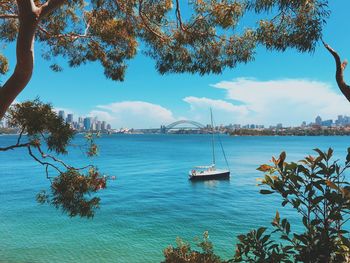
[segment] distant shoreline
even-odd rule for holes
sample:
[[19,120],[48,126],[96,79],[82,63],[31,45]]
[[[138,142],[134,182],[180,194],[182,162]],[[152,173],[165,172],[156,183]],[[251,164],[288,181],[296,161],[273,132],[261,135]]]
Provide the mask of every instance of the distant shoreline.
[[[307,137],[314,136],[350,136],[350,127],[331,127],[327,128],[323,127],[316,127],[308,128],[296,127],[294,128],[282,128],[274,129],[270,128],[260,129],[239,129],[217,128],[215,133],[222,134],[226,134],[232,136],[296,136],[300,137],[303,136]],[[131,129],[126,132],[118,132],[114,130],[111,130],[107,132],[95,131],[76,131],[76,134],[99,133],[102,135],[112,135],[116,134],[129,135],[143,135],[152,134],[156,135],[167,134],[185,135],[212,134],[206,130],[189,130],[181,129],[165,133],[161,133],[155,129],[149,130],[140,130],[142,129],[135,130]],[[11,128],[0,128],[0,136],[7,135],[19,135],[19,129]]]

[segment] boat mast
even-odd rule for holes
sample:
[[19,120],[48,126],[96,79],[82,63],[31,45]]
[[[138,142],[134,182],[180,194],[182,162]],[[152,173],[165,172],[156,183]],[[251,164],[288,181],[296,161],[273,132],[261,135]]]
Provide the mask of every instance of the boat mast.
[[212,109],[210,108],[211,119],[212,135],[212,154],[213,164],[215,167],[215,151],[214,136],[214,129],[213,122]]

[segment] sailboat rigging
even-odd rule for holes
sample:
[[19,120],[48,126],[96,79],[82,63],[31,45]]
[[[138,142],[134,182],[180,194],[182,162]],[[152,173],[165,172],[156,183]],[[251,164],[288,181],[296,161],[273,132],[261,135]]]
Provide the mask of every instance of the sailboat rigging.
[[211,135],[212,147],[212,164],[208,166],[197,166],[192,170],[189,173],[189,179],[192,180],[216,180],[229,179],[230,177],[230,172],[227,160],[220,137],[218,135],[218,138],[226,163],[228,169],[217,169],[216,167],[215,148],[214,133],[215,135],[214,127],[212,109],[210,109],[211,123],[211,131],[212,137]]

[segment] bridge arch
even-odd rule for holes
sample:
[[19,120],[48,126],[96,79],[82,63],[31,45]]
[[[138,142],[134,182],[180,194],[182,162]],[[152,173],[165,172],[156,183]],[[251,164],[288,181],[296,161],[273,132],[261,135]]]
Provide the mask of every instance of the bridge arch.
[[189,124],[196,127],[201,129],[206,127],[204,125],[198,122],[189,120],[180,120],[175,122],[174,122],[166,126],[165,127],[166,130],[172,129],[179,125],[184,124]]

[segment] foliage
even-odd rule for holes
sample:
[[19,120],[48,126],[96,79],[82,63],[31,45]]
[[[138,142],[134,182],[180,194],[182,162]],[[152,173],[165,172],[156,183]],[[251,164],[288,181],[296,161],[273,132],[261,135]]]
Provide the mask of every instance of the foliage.
[[236,129],[229,132],[230,135],[235,136],[336,136],[346,136],[350,135],[350,130],[346,127],[335,127],[323,128],[319,127],[307,128],[291,127],[293,128],[273,129]]
[[[58,3],[54,12],[38,18],[36,38],[42,45],[44,59],[52,60],[57,56],[62,56],[68,60],[69,66],[74,67],[90,62],[98,61],[103,67],[105,75],[114,80],[123,80],[128,61],[136,55],[138,46],[143,46],[144,53],[155,59],[157,68],[160,73],[175,72],[219,73],[226,68],[233,68],[239,63],[245,63],[254,59],[256,46],[261,45],[267,48],[283,51],[290,47],[303,52],[313,51],[317,42],[322,37],[322,28],[329,15],[328,0],[280,0],[276,1],[266,0],[214,1],[210,0],[193,0],[189,1],[171,0],[156,1],[152,0],[94,0],[86,2],[82,0],[68,1],[56,0]],[[6,43],[16,41],[19,26],[19,10],[14,0],[0,2],[0,41]],[[239,25],[247,14],[258,17],[254,24],[248,24],[243,28]],[[7,70],[7,63],[4,57],[0,55],[0,68],[2,73]],[[33,1],[38,9],[48,7],[41,1]],[[56,71],[61,71],[62,67],[53,62],[51,68]]]
[[[344,225],[349,219],[350,209],[350,188],[349,183],[345,181],[345,172],[350,166],[350,147],[344,167],[340,166],[337,161],[332,161],[333,150],[329,149],[326,153],[316,148],[317,156],[308,156],[297,163],[285,163],[286,155],[283,151],[278,159],[272,158],[273,166],[265,164],[257,169],[267,174],[261,183],[269,188],[259,191],[263,194],[278,193],[282,198],[282,206],[291,205],[301,217],[301,221],[305,231],[301,233],[292,232],[290,224],[287,219],[281,220],[278,211],[272,223],[273,229],[271,234],[263,235],[267,228],[260,228],[245,235],[240,235],[235,256],[235,262],[313,262],[317,263],[328,262],[348,262],[350,253],[350,243],[348,237],[348,231],[344,229]],[[280,235],[280,242],[273,240],[276,235]]]
[[[10,108],[6,117],[10,126],[16,128],[20,131],[16,144],[0,148],[0,151],[6,151],[21,148],[27,149],[29,154],[36,162],[45,167],[46,175],[51,183],[51,193],[41,192],[36,196],[39,203],[48,203],[61,210],[70,216],[93,217],[95,210],[99,207],[100,199],[94,195],[98,190],[106,188],[107,177],[101,175],[97,169],[91,165],[79,168],[74,167],[57,158],[59,154],[68,154],[68,147],[75,134],[74,130],[59,117],[53,110],[51,105],[43,103],[38,99],[15,104]],[[88,157],[92,157],[98,153],[98,149],[94,138],[97,137],[93,134],[86,134],[87,148],[86,153]],[[55,177],[50,175],[50,171],[56,171]],[[87,175],[84,174],[87,169]]]
[[52,109],[52,105],[43,103],[38,99],[16,104],[11,107],[9,111],[8,118],[9,126],[15,128],[19,128],[22,132],[26,132],[29,139],[32,143],[39,143],[40,137],[47,145],[49,150],[58,153],[67,153],[66,149],[75,132],[70,128],[69,124],[67,124],[60,118],[57,115]]
[[200,251],[192,250],[189,243],[184,242],[182,239],[178,238],[176,239],[177,247],[169,246],[164,251],[164,256],[165,258],[164,263],[175,263],[173,262],[180,263],[222,263],[221,259],[216,255],[214,253],[212,244],[209,240],[209,236],[208,232],[204,232],[203,236],[203,240],[196,245],[201,249],[201,253]]
[[95,209],[99,208],[100,198],[96,197],[89,199],[86,197],[106,187],[106,177],[101,176],[97,170],[93,168],[91,168],[86,176],[73,169],[68,170],[62,173],[58,176],[54,178],[51,186],[52,196],[49,195],[44,191],[38,194],[37,197],[38,202],[42,204],[46,202],[54,206],[70,216],[73,217],[78,215],[82,217],[93,217]]

